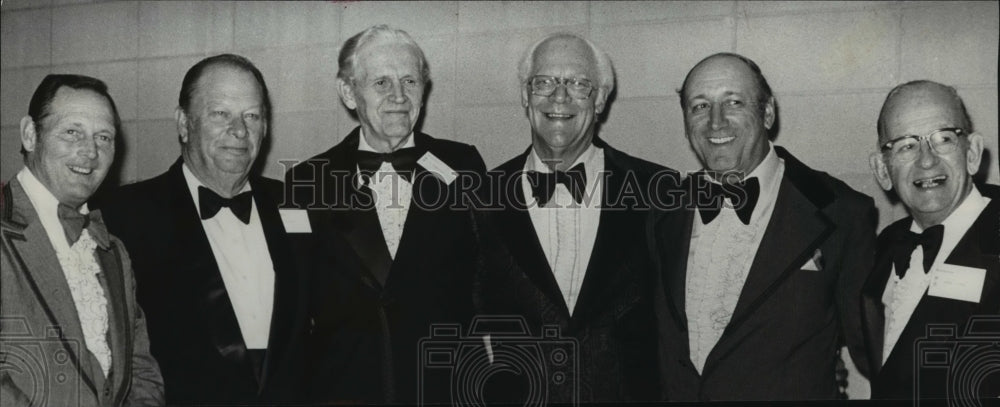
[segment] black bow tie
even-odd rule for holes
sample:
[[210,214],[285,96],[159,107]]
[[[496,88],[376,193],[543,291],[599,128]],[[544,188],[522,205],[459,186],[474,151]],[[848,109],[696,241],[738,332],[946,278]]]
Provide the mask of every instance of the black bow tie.
[[577,203],[581,203],[586,183],[586,175],[584,163],[580,163],[566,171],[556,171],[549,173],[544,173],[536,171],[528,171],[527,174],[533,194],[539,206],[544,206],[551,198],[554,193],[557,184],[561,183],[568,189]]
[[228,207],[237,218],[245,224],[249,224],[252,206],[252,191],[247,191],[239,194],[231,198],[224,198],[207,188],[198,186],[200,214],[202,220],[213,218],[223,207]]
[[923,264],[925,273],[929,272],[939,251],[943,239],[944,225],[936,225],[926,229],[921,235],[911,231],[905,232],[900,239],[894,242],[894,249],[893,262],[895,266],[896,273],[902,280],[909,267],[912,253],[918,244],[923,247]]
[[57,214],[67,240],[71,246],[78,241],[84,229],[89,229],[93,238],[100,244],[105,247],[108,245],[108,240],[106,228],[104,227],[100,211],[91,211],[85,215],[65,204],[59,204],[57,208]]
[[365,174],[370,176],[381,167],[382,163],[388,162],[400,176],[404,177],[407,181],[412,182],[412,176],[417,164],[418,159],[422,156],[423,150],[415,147],[401,149],[388,153],[381,153],[357,150],[355,156],[359,169]]
[[[708,181],[706,186],[697,188],[695,199],[703,224],[707,224],[713,221],[719,214],[724,203],[723,198],[728,198],[735,209],[737,216],[744,225],[748,225],[760,193],[760,184],[758,178],[754,177],[742,182],[737,182],[724,185]],[[696,176],[693,182],[698,182],[701,176]]]

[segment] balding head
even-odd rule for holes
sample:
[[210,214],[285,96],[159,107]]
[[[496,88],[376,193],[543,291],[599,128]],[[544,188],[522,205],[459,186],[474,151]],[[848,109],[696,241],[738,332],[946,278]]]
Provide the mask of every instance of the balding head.
[[878,140],[879,145],[902,134],[894,134],[902,126],[910,126],[919,124],[925,121],[945,121],[970,133],[974,132],[973,126],[964,104],[956,90],[952,87],[928,80],[920,80],[906,83],[898,86],[889,93],[881,109],[877,124]]

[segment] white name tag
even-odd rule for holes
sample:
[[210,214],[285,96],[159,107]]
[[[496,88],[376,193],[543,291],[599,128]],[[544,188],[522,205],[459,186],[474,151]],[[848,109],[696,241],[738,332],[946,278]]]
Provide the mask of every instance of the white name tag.
[[933,276],[928,291],[928,295],[933,296],[977,303],[979,303],[983,289],[986,271],[985,269],[981,269],[948,264],[943,264],[933,271]]
[[302,209],[279,209],[279,213],[287,233],[311,233],[311,229],[308,217],[307,211]]
[[416,162],[422,167],[436,176],[446,184],[449,185],[457,178],[457,173],[449,166],[431,153],[427,152]]

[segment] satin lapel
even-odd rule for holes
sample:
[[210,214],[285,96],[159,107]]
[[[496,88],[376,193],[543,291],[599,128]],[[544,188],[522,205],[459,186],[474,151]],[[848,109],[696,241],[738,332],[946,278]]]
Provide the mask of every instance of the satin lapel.
[[[69,287],[48,236],[26,194],[15,178],[4,189],[4,196],[11,198],[14,213],[25,220],[25,226],[20,236],[13,232],[8,232],[3,235],[4,244],[9,244],[14,260],[25,274],[39,303],[53,326],[59,327],[63,338],[76,338],[78,341],[62,341],[71,362],[80,370],[82,379],[94,393],[98,395],[89,360],[92,356],[87,352],[81,325]],[[34,333],[38,335],[47,335],[50,333]]]
[[[659,240],[658,253],[651,254],[661,258],[661,281],[663,281],[665,294],[672,305],[671,311],[676,322],[683,330],[687,331],[686,309],[685,305],[686,297],[686,276],[693,223],[697,218],[695,209],[690,209],[691,198],[689,194],[682,194],[679,209],[664,213],[660,220],[654,224],[654,231]],[[690,177],[687,177],[682,185],[683,191],[689,191]]]
[[[621,268],[628,262],[624,250],[631,227],[640,224],[640,212],[620,207],[601,208],[597,234],[572,317],[576,321],[582,320],[600,304],[596,303],[600,296],[602,289],[607,289],[611,278],[622,272]],[[610,148],[605,148],[605,170],[611,174],[604,178],[602,202],[610,202],[609,196],[613,190],[616,195],[622,190],[627,171],[611,159],[613,153]]]
[[101,282],[105,290],[108,306],[109,335],[112,358],[111,376],[114,380],[112,388],[121,390],[112,396],[114,405],[119,405],[126,395],[125,379],[132,377],[131,366],[131,361],[133,342],[131,318],[126,302],[127,298],[123,272],[117,246],[113,241],[107,249],[99,247],[95,249],[97,257],[101,267]]
[[[931,296],[925,293],[915,309],[895,346],[890,353],[887,364],[894,361],[902,341],[924,337],[927,333],[926,328],[927,322],[942,323],[954,323],[964,327],[971,315],[995,314],[1000,307],[1000,262],[997,249],[1000,239],[997,228],[1000,217],[1000,202],[995,196],[949,255],[944,263],[986,270],[980,301],[976,303]],[[964,332],[957,332],[960,336]]]
[[358,256],[365,269],[356,271],[361,273],[361,279],[373,289],[382,290],[389,275],[389,271],[392,267],[392,257],[389,253],[375,207],[373,196],[358,185],[355,179],[358,171],[357,162],[350,152],[358,149],[358,133],[356,128],[341,144],[330,162],[337,166],[335,171],[339,174],[348,174],[346,178],[337,181],[341,184],[328,199],[336,208],[331,215],[334,223],[333,227],[341,233]]
[[283,309],[278,305],[284,305],[283,301],[279,301],[282,292],[288,288],[282,285],[286,280],[281,277],[287,273],[295,273],[294,265],[286,237],[286,231],[280,217],[276,203],[281,201],[280,197],[271,195],[273,191],[267,190],[264,183],[254,177],[251,181],[254,200],[262,227],[275,274],[274,280],[272,310],[268,344],[261,376],[260,390],[264,389],[269,377],[270,366],[274,356],[273,349],[283,349],[289,333],[280,329],[283,325],[278,322],[290,320],[295,315],[287,314],[296,311],[293,309]]
[[876,262],[873,269],[868,278],[862,291],[862,305],[864,330],[872,376],[876,375],[882,366],[884,341],[885,307],[881,300],[892,271],[892,263],[891,242],[896,239],[897,231],[893,229],[882,232],[892,234],[879,242],[883,245],[878,248],[876,256]]
[[771,218],[749,272],[730,322],[723,334],[723,338],[738,328],[784,279],[791,272],[811,258],[814,252],[833,231],[833,225],[821,211],[798,189],[786,177],[782,180]]
[[247,370],[252,369],[246,357],[246,348],[231,301],[226,290],[218,265],[181,169],[179,160],[168,172],[166,179],[170,206],[164,215],[170,217],[173,230],[168,248],[187,255],[187,261],[180,263],[184,269],[177,272],[186,272],[191,284],[191,289],[201,300],[204,305],[202,314],[203,324],[209,331],[211,340],[217,351],[225,358],[237,363],[246,365]]
[[434,243],[427,241],[427,234],[420,231],[432,231],[438,229],[440,225],[434,223],[435,215],[431,212],[436,208],[447,208],[452,199],[450,187],[430,172],[418,165],[413,177],[411,200],[400,238],[395,259],[390,261],[392,266],[390,276],[396,276],[386,282],[386,287],[399,279],[399,273],[404,273],[414,268],[395,267],[395,265],[409,265],[416,264],[419,258],[426,255],[426,251]]
[[[522,188],[523,179],[519,170],[505,172],[499,179],[502,187],[501,194],[502,209],[496,213],[497,227],[513,256],[523,271],[543,294],[552,302],[556,304],[564,316],[569,317],[569,311],[540,243],[532,221],[525,205],[526,200]],[[524,164],[520,159],[515,162]],[[510,177],[517,177],[513,181]]]

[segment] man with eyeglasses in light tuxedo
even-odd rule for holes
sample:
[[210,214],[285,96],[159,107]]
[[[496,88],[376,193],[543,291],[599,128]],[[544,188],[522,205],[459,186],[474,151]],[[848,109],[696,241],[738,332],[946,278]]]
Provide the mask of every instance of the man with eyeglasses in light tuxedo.
[[[658,176],[666,185],[677,179],[673,171],[616,150],[596,134],[600,115],[606,111],[608,99],[614,87],[614,71],[609,57],[592,42],[572,34],[554,34],[541,39],[528,49],[518,67],[521,101],[531,128],[531,145],[522,153],[493,170],[490,175],[498,210],[484,211],[498,238],[513,257],[512,267],[482,273],[477,293],[481,313],[523,316],[535,336],[543,325],[559,325],[561,338],[573,340],[579,352],[573,363],[578,370],[571,385],[549,386],[548,402],[598,402],[652,400],[656,395],[655,336],[649,332],[653,322],[650,298],[646,293],[649,268],[643,240],[644,219],[652,203],[649,194]],[[507,402],[523,402],[526,396],[516,391],[516,387],[496,384]],[[547,371],[562,369],[551,365]]]
[[[886,227],[879,236],[875,266],[863,290],[863,307],[869,355],[872,399],[934,399],[997,398],[1000,385],[995,367],[984,376],[965,371],[965,379],[957,378],[963,369],[977,369],[976,364],[989,359],[982,355],[970,365],[958,363],[961,349],[955,348],[945,367],[927,364],[922,354],[935,350],[920,341],[929,336],[933,324],[949,326],[955,337],[940,343],[962,344],[960,337],[984,328],[970,324],[970,317],[996,318],[1000,313],[1000,189],[989,184],[975,185],[972,178],[980,169],[984,147],[984,137],[975,131],[962,99],[954,88],[930,81],[922,80],[899,85],[888,94],[877,123],[879,151],[870,156],[871,168],[880,186],[898,196],[910,216]],[[995,323],[992,328],[994,338],[997,333]]]

